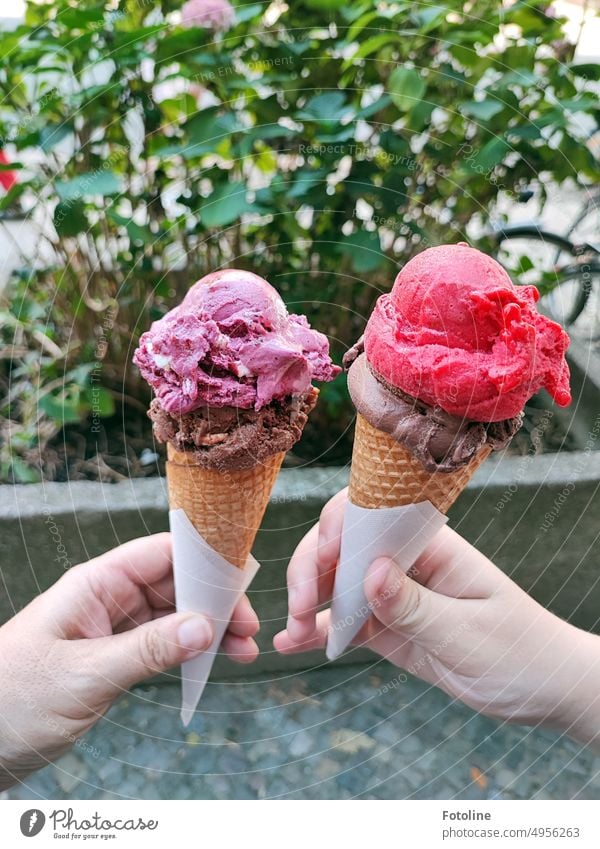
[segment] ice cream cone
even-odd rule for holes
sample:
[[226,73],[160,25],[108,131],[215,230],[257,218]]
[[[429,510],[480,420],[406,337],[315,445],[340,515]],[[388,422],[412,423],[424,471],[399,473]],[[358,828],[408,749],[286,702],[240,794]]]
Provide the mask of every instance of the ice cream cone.
[[193,452],[178,452],[170,443],[167,447],[168,456],[167,473],[170,509],[182,508],[198,532],[210,546],[236,567],[243,569],[246,563],[269,500],[270,495],[286,452],[276,453],[251,469],[218,471],[200,466],[195,460]]
[[468,464],[450,472],[428,472],[417,458],[404,446],[388,434],[375,428],[359,413],[357,417],[349,490],[349,500],[358,507],[373,508],[395,507],[427,501],[431,502],[440,512],[445,514],[463,490],[476,470],[492,451],[490,445],[484,445]]

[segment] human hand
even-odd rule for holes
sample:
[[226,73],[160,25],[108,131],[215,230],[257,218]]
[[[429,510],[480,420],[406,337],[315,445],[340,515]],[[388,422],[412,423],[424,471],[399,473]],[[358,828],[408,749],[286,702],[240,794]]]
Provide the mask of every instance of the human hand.
[[[561,728],[584,742],[600,741],[600,638],[574,628],[538,604],[483,555],[448,527],[442,529],[407,574],[389,558],[380,558],[369,568],[364,585],[372,615],[353,643],[366,646],[395,664],[465,702],[475,710],[501,719],[528,724],[541,722]],[[340,547],[344,505],[347,497],[345,489],[325,506],[319,524],[309,531],[297,548],[288,568],[289,616],[286,630],[275,636],[274,645],[283,654],[324,647],[330,625],[330,611],[315,612],[330,599]]]
[[[0,628],[0,790],[55,759],[93,726],[120,694],[134,684],[196,656],[211,645],[213,637],[213,624],[204,616],[191,613],[175,613],[171,537],[166,533],[133,541],[68,571],[60,580]],[[259,650],[253,638],[260,625],[246,596],[238,603],[221,648],[233,659],[243,663],[254,661]]]

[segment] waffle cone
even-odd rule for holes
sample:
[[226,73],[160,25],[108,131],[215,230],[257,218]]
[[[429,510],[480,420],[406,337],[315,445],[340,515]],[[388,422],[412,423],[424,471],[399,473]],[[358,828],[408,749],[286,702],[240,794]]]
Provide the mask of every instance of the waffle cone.
[[349,488],[349,500],[357,506],[369,508],[395,507],[429,500],[440,512],[445,514],[463,490],[476,470],[489,455],[491,448],[487,445],[481,448],[468,465],[459,468],[452,472],[428,472],[409,450],[386,433],[374,427],[359,413],[357,419]]
[[275,454],[262,463],[249,469],[228,471],[220,471],[206,468],[195,463],[193,452],[181,452],[168,445],[167,473],[170,509],[182,508],[191,522],[207,543],[237,568],[244,568],[251,550],[274,484],[286,452]]

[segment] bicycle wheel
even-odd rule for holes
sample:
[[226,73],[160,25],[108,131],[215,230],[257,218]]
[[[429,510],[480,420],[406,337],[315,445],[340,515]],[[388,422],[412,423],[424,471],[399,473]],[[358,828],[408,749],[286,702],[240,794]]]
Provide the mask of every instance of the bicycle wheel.
[[[505,267],[514,283],[518,285],[535,285],[541,293],[540,308],[555,320],[566,326],[573,323],[584,308],[589,292],[577,288],[578,281],[583,288],[584,281],[581,274],[570,275],[564,288],[563,270],[579,268],[575,263],[575,248],[571,241],[561,235],[542,230],[534,225],[509,226],[495,234],[497,250],[496,258]],[[556,294],[560,288],[560,295]]]
[[[554,289],[542,297],[539,303],[542,311],[551,318],[566,327],[572,327],[584,311],[587,304],[592,296],[597,299],[599,291],[598,284],[600,280],[600,264],[594,263],[588,263],[584,262],[573,264],[562,269],[557,272],[559,282]],[[598,314],[597,308],[588,316],[591,322],[595,321]],[[578,323],[578,330],[584,330],[582,326]],[[589,327],[592,332],[596,329]]]
[[590,193],[584,205],[577,216],[568,229],[566,236],[576,243],[592,242],[597,241],[600,233],[600,192],[596,191],[594,193]]

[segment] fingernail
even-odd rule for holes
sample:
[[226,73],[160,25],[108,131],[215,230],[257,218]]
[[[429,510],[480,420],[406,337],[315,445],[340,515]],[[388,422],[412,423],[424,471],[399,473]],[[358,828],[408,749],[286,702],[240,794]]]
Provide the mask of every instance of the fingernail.
[[184,648],[190,651],[197,651],[205,649],[209,646],[212,641],[212,629],[208,621],[203,616],[193,616],[186,620],[179,626],[178,633],[178,643]]
[[288,593],[288,603],[290,607],[296,608],[299,604],[300,596],[300,592],[299,588],[295,586],[290,586]]

